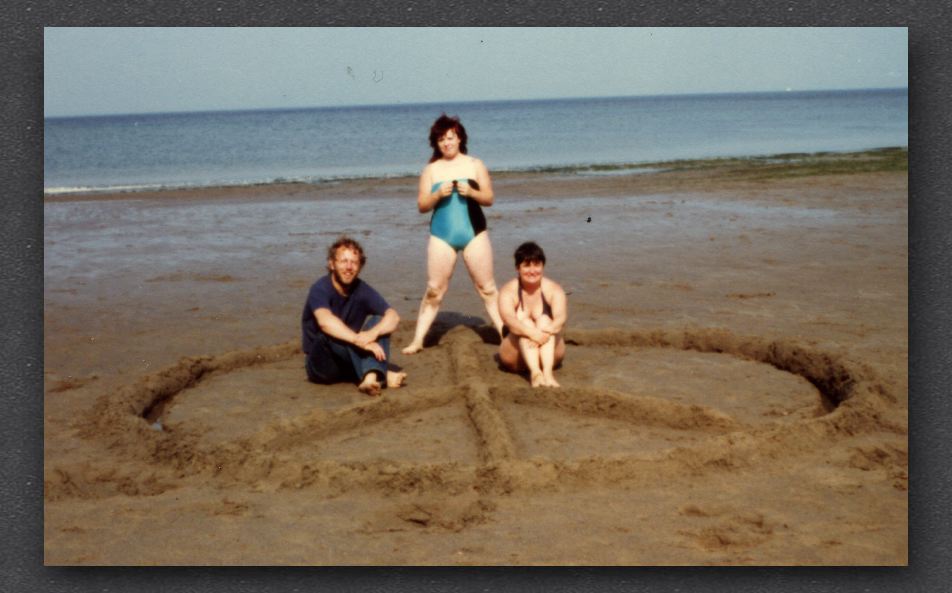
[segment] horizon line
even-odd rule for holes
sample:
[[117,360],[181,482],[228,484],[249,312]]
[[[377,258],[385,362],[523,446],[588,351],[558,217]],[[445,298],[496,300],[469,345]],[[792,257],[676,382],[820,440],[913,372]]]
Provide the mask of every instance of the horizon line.
[[872,91],[908,91],[908,84],[904,86],[807,89],[794,89],[790,87],[780,90],[695,92],[681,93],[661,93],[638,95],[608,95],[510,99],[459,100],[386,103],[372,103],[271,107],[204,109],[165,111],[126,112],[59,115],[44,115],[43,120],[147,116],[190,115],[236,113],[352,109],[390,107],[410,107],[448,104],[461,105],[501,103],[523,103],[549,101],[573,101],[642,98],[687,97],[730,95],[821,93]]

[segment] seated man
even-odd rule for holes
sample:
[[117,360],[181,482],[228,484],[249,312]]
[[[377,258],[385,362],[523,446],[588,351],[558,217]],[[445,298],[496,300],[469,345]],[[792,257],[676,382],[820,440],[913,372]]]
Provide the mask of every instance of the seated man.
[[325,384],[347,381],[359,382],[358,390],[369,395],[379,395],[383,385],[393,388],[401,387],[405,379],[405,373],[389,371],[387,365],[389,354],[389,335],[397,328],[399,317],[378,292],[357,277],[366,260],[362,247],[354,240],[342,235],[329,249],[327,263],[329,274],[319,279],[311,286],[302,315],[302,348],[306,356],[305,363],[308,378],[311,382]]
[[500,364],[506,369],[513,371],[528,369],[532,387],[560,387],[554,377],[554,368],[559,365],[565,354],[565,342],[561,333],[567,317],[567,298],[560,284],[542,276],[546,259],[543,250],[535,242],[526,242],[519,246],[514,254],[517,277],[502,288],[499,295],[499,312],[504,323],[503,338],[499,351]]

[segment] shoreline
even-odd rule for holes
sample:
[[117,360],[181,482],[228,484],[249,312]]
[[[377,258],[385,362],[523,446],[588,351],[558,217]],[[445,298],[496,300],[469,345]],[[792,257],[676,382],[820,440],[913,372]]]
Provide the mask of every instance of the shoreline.
[[[707,178],[714,177],[732,178],[736,180],[763,180],[787,176],[908,170],[908,147],[883,147],[857,151],[824,151],[809,153],[782,153],[767,155],[686,159],[630,163],[587,164],[533,167],[522,169],[490,171],[496,185],[545,180],[554,176],[560,181],[581,179],[595,187],[614,184],[612,180],[645,177],[665,183],[695,179],[700,172]],[[315,181],[278,181],[267,183],[111,190],[83,190],[65,193],[43,193],[43,203],[127,200],[260,199],[264,198],[315,199],[338,195],[342,197],[385,197],[395,189],[404,190],[415,185],[418,177],[413,174],[375,177],[356,177]],[[377,194],[371,194],[376,190],[384,190]]]

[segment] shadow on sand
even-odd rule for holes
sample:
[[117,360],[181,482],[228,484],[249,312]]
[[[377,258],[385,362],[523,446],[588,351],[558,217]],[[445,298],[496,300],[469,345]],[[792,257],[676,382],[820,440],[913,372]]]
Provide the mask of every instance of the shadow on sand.
[[444,335],[455,327],[464,326],[474,331],[480,338],[483,343],[495,345],[500,345],[500,338],[494,327],[488,324],[480,317],[466,315],[456,312],[439,312],[424,341],[424,347],[431,347],[439,344]]

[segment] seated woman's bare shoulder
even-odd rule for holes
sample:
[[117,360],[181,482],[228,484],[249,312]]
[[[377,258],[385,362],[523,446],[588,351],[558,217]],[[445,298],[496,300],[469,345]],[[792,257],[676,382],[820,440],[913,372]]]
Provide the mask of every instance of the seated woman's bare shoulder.
[[547,277],[543,277],[542,281],[542,285],[543,291],[547,294],[559,294],[564,296],[564,291],[560,284],[553,280]]
[[518,278],[507,281],[501,288],[500,291],[500,295],[505,294],[510,295],[510,294],[514,295],[517,291],[519,282]]

